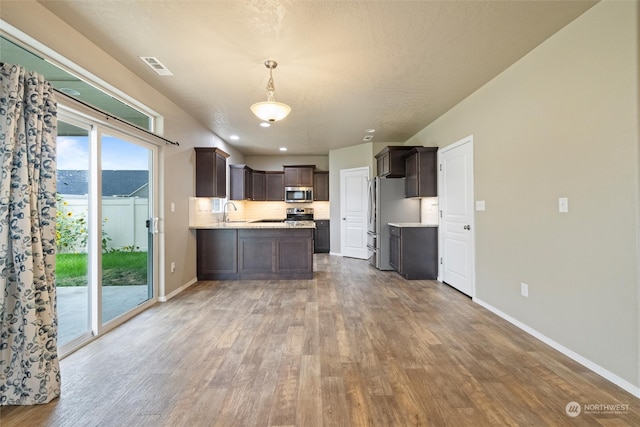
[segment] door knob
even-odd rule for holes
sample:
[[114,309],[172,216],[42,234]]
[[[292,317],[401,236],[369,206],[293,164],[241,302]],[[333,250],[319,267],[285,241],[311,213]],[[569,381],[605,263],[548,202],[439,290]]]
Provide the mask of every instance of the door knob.
[[471,228],[470,225],[465,225],[463,228],[463,229],[468,230],[472,229]]

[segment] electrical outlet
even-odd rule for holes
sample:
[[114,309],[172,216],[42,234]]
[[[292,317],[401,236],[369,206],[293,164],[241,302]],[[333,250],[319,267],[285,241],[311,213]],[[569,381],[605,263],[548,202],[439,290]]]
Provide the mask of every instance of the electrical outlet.
[[176,266],[175,262],[171,262],[170,267],[171,273],[175,273]]
[[524,283],[521,283],[521,295],[525,297],[528,297],[528,284]]

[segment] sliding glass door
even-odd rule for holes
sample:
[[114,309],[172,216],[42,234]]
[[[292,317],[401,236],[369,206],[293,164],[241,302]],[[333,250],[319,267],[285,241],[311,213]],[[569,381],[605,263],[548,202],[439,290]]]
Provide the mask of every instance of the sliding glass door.
[[115,326],[154,302],[157,271],[155,211],[157,207],[155,176],[159,147],[124,131],[101,125],[84,116],[64,111],[58,122],[57,158],[58,170],[57,188],[58,194],[56,280],[58,293],[59,351],[63,355],[90,339]]

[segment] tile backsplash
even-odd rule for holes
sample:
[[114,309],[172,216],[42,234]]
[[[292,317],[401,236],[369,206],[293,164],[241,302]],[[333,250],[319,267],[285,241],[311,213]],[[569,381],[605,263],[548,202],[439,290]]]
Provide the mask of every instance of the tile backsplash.
[[[284,219],[286,216],[286,209],[290,207],[310,207],[314,208],[314,219],[329,219],[329,202],[297,203],[245,201],[231,201],[237,207],[237,212],[229,205],[227,211],[230,220],[245,220],[250,221],[262,219]],[[191,226],[211,224],[222,221],[223,213],[212,213],[213,199],[209,198],[204,198],[190,197],[189,216],[189,225]]]
[[284,219],[286,216],[286,209],[292,207],[309,207],[314,208],[314,219],[329,219],[329,202],[297,203],[273,202],[244,202],[245,206],[245,217],[247,220],[268,219]]

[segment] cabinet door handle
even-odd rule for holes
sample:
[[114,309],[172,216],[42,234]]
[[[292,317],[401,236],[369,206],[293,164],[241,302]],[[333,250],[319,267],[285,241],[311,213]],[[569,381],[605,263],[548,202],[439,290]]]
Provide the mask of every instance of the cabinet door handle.
[[463,229],[468,230],[472,229],[471,228],[470,225],[465,225],[463,228]]

